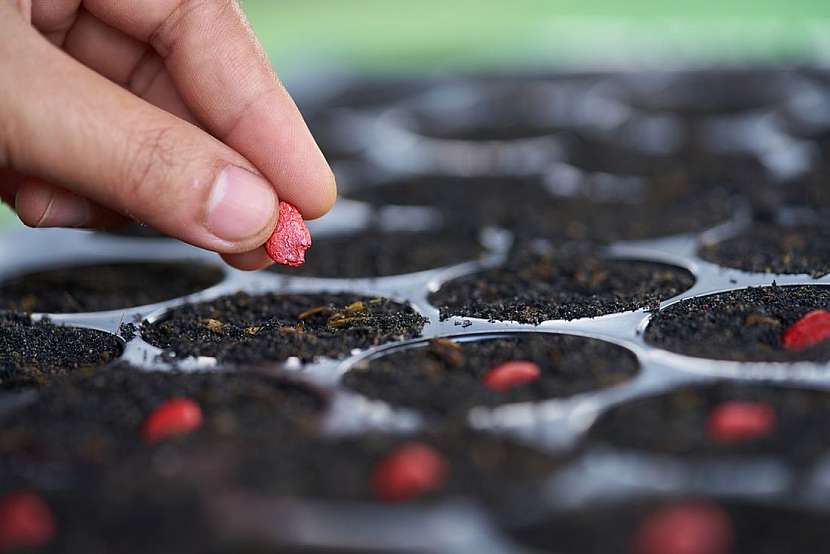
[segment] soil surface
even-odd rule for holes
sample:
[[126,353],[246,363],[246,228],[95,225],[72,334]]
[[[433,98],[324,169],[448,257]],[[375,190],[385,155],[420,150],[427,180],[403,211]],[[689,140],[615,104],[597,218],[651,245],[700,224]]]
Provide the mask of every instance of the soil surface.
[[602,259],[596,252],[583,248],[525,247],[517,250],[505,266],[458,278],[445,284],[429,297],[431,303],[440,308],[442,318],[457,316],[538,324],[545,320],[562,319],[569,320],[625,312],[642,308],[655,309],[660,302],[688,290],[694,283],[694,278],[688,271],[672,266],[647,262]]
[[702,258],[722,266],[739,269],[746,271],[785,274],[810,274],[814,277],[820,277],[830,273],[830,225],[822,223],[814,225],[787,226],[759,223],[736,236],[704,247],[698,252]]
[[[58,536],[46,552],[206,552],[220,542],[205,512],[205,498],[222,487],[233,460],[221,456],[194,458],[186,454],[206,447],[233,441],[243,451],[252,451],[265,442],[279,443],[289,437],[313,436],[326,401],[320,394],[298,383],[254,373],[199,373],[149,372],[119,364],[83,377],[72,377],[44,388],[34,402],[0,417],[0,493],[19,490],[36,491],[47,501],[57,520]],[[158,406],[169,399],[187,397],[197,401],[203,413],[203,425],[189,434],[151,445],[142,442],[140,431],[143,421]],[[213,454],[223,450],[212,446]]]
[[[639,450],[651,453],[675,455],[685,458],[705,458],[741,456],[763,456],[782,457],[804,463],[813,462],[827,451],[826,446],[830,440],[830,431],[824,423],[830,416],[830,394],[821,391],[769,386],[745,386],[721,383],[711,386],[686,388],[652,397],[635,400],[611,409],[594,424],[587,439],[589,443],[607,444],[618,448]],[[727,442],[713,440],[707,432],[707,421],[714,408],[727,401],[743,401],[766,404],[775,412],[775,426],[769,434],[750,440]]]
[[55,325],[47,320],[33,321],[28,315],[5,312],[0,312],[0,389],[41,386],[58,377],[63,377],[74,372],[84,373],[99,366],[104,365],[119,356],[122,351],[122,342],[116,337],[104,332],[91,329]]
[[238,478],[245,489],[259,493],[329,499],[378,500],[372,486],[372,473],[380,461],[399,446],[415,441],[429,445],[442,455],[449,466],[447,481],[443,487],[417,500],[445,498],[454,494],[470,495],[510,502],[510,489],[538,483],[553,472],[560,461],[531,448],[523,446],[506,439],[459,429],[408,436],[369,434],[359,438],[322,441],[292,445],[274,443],[264,446],[262,450],[248,453],[240,466]]
[[[552,517],[517,531],[512,535],[521,544],[547,552],[559,554],[638,554],[633,548],[637,531],[647,518],[662,508],[691,501],[699,503],[700,499],[679,499],[673,502],[666,500],[647,500],[622,502],[581,510]],[[822,550],[826,542],[826,516],[816,513],[788,508],[728,501],[704,500],[705,503],[719,506],[727,515],[734,543],[728,554],[813,554]]]
[[119,363],[82,376],[73,376],[42,388],[34,402],[3,417],[0,432],[0,457],[15,457],[41,463],[108,464],[146,447],[141,441],[140,428],[146,417],[158,406],[170,399],[184,397],[197,401],[205,419],[201,427],[188,436],[187,441],[228,437],[264,438],[309,433],[316,427],[318,417],[326,405],[322,394],[296,382],[248,372],[159,372],[142,370]]
[[0,308],[28,312],[55,313],[73,313],[112,310],[151,304],[180,297],[206,289],[222,281],[223,271],[217,267],[201,264],[170,262],[135,262],[68,267],[28,273],[0,284]]
[[388,342],[418,337],[427,320],[418,314],[408,305],[381,298],[360,296],[348,293],[334,293],[283,295],[271,293],[253,296],[243,292],[206,302],[182,305],[171,310],[166,317],[155,323],[142,325],[142,336],[150,343],[180,357],[193,356],[209,356],[232,362],[282,361],[294,356],[306,363],[320,357],[341,358],[353,351]]
[[479,227],[491,225],[506,227],[523,237],[544,238],[559,240],[588,240],[603,243],[661,237],[703,230],[728,220],[734,215],[738,203],[735,196],[721,186],[696,185],[681,173],[667,173],[652,177],[599,175],[589,174],[578,178],[578,186],[573,185],[572,176],[552,174],[546,180],[536,177],[476,178],[430,176],[416,177],[346,191],[347,196],[376,206],[391,205],[430,206],[442,211],[449,222]]
[[[382,400],[394,406],[412,408],[430,416],[463,416],[473,407],[559,398],[612,386],[628,380],[638,372],[639,365],[635,356],[624,348],[599,340],[567,335],[532,333],[493,339],[489,338],[473,341],[454,341],[447,339],[435,339],[417,347],[395,350],[385,355],[362,363],[345,374],[343,382],[347,387],[374,399]],[[534,381],[502,392],[491,391],[484,384],[484,376],[492,369],[507,361],[531,361],[539,366],[542,375]]]
[[313,246],[306,254],[306,260],[303,266],[296,268],[276,265],[271,267],[273,271],[294,276],[309,277],[340,278],[384,277],[440,268],[459,263],[478,259],[484,251],[474,230],[446,229],[430,232],[369,230],[360,233],[314,240]]
[[668,307],[656,314],[645,332],[645,340],[654,346],[689,356],[721,360],[769,362],[818,361],[830,361],[830,341],[825,341],[805,350],[789,351],[782,346],[782,335],[790,326],[812,310],[830,310],[830,287],[812,286],[771,286],[750,288],[686,300]]

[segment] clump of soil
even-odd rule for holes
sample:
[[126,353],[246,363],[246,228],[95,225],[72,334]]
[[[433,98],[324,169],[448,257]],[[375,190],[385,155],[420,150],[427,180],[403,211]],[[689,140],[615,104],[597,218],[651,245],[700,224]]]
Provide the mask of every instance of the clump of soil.
[[[354,367],[344,376],[343,385],[371,398],[382,400],[392,405],[412,408],[431,416],[465,415],[472,407],[559,398],[616,385],[633,377],[640,370],[636,357],[626,349],[604,341],[569,335],[532,333],[468,341],[436,339],[414,347],[395,350]],[[536,363],[542,372],[535,381],[501,392],[493,391],[485,386],[484,377],[492,369],[508,361],[528,361]]]
[[[823,391],[779,387],[720,383],[716,385],[686,388],[651,397],[634,400],[609,410],[594,424],[587,439],[589,443],[608,444],[615,447],[691,458],[709,458],[731,456],[750,456],[768,455],[796,460],[802,463],[813,461],[826,452],[830,431],[824,423],[830,416],[830,395]],[[760,403],[771,407],[775,415],[775,423],[770,432],[749,440],[729,441],[714,440],[707,430],[707,423],[711,413],[718,405],[732,401]]]
[[825,341],[805,350],[793,351],[785,349],[782,344],[782,336],[789,327],[813,310],[830,310],[830,287],[814,286],[771,286],[744,289],[686,300],[672,305],[655,314],[645,333],[645,340],[654,346],[689,356],[722,360],[764,362],[830,361],[830,341]]
[[504,266],[459,278],[445,284],[429,297],[430,302],[440,308],[442,319],[456,316],[481,318],[496,321],[514,321],[536,324],[546,320],[561,319],[569,320],[624,312],[644,308],[655,309],[660,302],[684,292],[693,286],[695,279],[688,271],[672,266],[656,263],[636,261],[604,259],[594,251],[580,248],[546,246],[539,248],[519,248]]
[[[523,546],[535,548],[540,552],[554,552],[558,554],[596,554],[621,553],[642,554],[634,546],[638,532],[648,518],[662,509],[680,504],[704,502],[724,510],[732,539],[732,548],[728,550],[729,554],[811,554],[822,550],[827,541],[825,528],[826,516],[806,510],[731,500],[687,499],[642,499],[608,502],[570,512],[557,514],[511,533],[514,539]],[[687,532],[684,526],[678,525],[678,532]]]
[[0,284],[0,308],[28,312],[55,313],[73,313],[112,310],[150,304],[183,296],[203,290],[220,282],[224,273],[217,267],[201,264],[170,262],[132,262],[78,266],[39,271],[25,274]]
[[820,277],[830,273],[830,225],[821,223],[812,225],[787,226],[764,223],[758,223],[734,237],[702,247],[699,253],[703,259],[724,266],[754,272],[789,274],[810,274],[814,277]]
[[43,385],[57,377],[62,377],[74,372],[85,372],[103,365],[120,356],[123,344],[118,338],[105,332],[91,329],[56,325],[45,319],[34,321],[27,315],[0,311],[0,389]]
[[178,357],[197,356],[211,356],[223,361],[244,362],[283,361],[292,356],[308,363],[319,357],[339,358],[347,355],[354,349],[361,349],[392,341],[413,338],[419,335],[427,320],[418,314],[408,305],[381,298],[365,297],[349,293],[331,293],[283,295],[272,293],[253,296],[242,292],[211,301],[174,307],[161,321],[142,325],[142,335],[146,341]]
[[470,178],[463,177],[423,176],[407,178],[378,185],[359,188],[345,192],[349,197],[375,206],[394,205],[429,206],[442,212],[447,220],[458,222],[458,213],[464,213],[463,223],[481,228],[489,225],[505,227],[523,237],[544,238],[559,240],[588,240],[603,243],[651,238],[700,231],[728,220],[733,216],[737,205],[736,197],[725,186],[696,184],[684,174],[667,172],[656,176],[639,176],[587,175],[580,178],[576,187],[570,177],[552,174],[545,179],[538,177]]
[[316,239],[313,248],[307,252],[305,264],[297,268],[273,265],[273,271],[286,274],[306,277],[347,278],[381,277],[404,274],[439,268],[479,258],[484,253],[475,231],[458,228],[424,232],[410,231],[384,231],[373,229],[354,234]]

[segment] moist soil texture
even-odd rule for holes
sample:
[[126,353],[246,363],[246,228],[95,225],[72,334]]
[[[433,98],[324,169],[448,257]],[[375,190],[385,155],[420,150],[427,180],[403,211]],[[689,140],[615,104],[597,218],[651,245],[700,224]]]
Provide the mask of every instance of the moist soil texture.
[[[533,333],[468,341],[435,339],[419,346],[395,350],[379,357],[362,362],[345,374],[343,381],[345,386],[371,398],[384,401],[394,406],[412,408],[430,416],[465,415],[471,408],[565,397],[615,385],[632,378],[638,371],[639,365],[635,356],[624,348],[599,340],[567,335]],[[484,377],[492,369],[508,361],[531,361],[539,366],[542,375],[534,381],[502,392],[490,390],[484,384]]]
[[356,234],[319,239],[315,239],[313,247],[307,252],[305,264],[297,268],[275,265],[273,271],[294,276],[332,278],[366,278],[398,275],[439,268],[459,263],[478,259],[484,251],[475,231],[457,228],[431,232],[367,230]]
[[420,176],[346,191],[349,197],[375,206],[401,205],[434,207],[443,213],[446,220],[456,225],[470,225],[475,227],[498,226],[508,228],[521,237],[546,238],[557,240],[587,240],[603,243],[661,237],[703,230],[728,220],[734,215],[738,203],[735,195],[721,186],[695,185],[680,173],[669,173],[655,177],[598,175],[581,176],[578,188],[573,186],[572,176],[552,175],[545,179],[534,177],[477,178],[458,177]]
[[220,282],[224,276],[222,270],[216,267],[201,264],[170,262],[134,262],[68,267],[28,273],[0,284],[0,308],[28,312],[55,313],[74,313],[113,310],[151,304],[183,296],[203,290]]
[[105,332],[91,329],[56,325],[47,320],[33,321],[28,315],[9,312],[0,312],[0,389],[41,386],[53,380],[75,372],[83,373],[106,364],[121,355],[122,342],[116,337]]
[[766,287],[754,287],[686,300],[672,305],[655,314],[645,333],[645,340],[653,346],[689,356],[720,360],[766,362],[830,361],[830,341],[824,341],[804,350],[790,351],[782,346],[782,336],[789,327],[810,312],[816,310],[830,310],[830,287],[814,286],[770,286]]
[[648,517],[662,509],[690,502],[717,506],[726,513],[732,537],[732,548],[723,552],[731,554],[812,554],[822,551],[826,542],[826,515],[803,510],[728,500],[684,499],[674,500],[630,500],[587,508],[550,517],[511,533],[518,544],[539,549],[534,551],[561,554],[640,554],[645,551],[634,549],[637,533]]
[[[824,423],[830,416],[830,394],[821,391],[770,386],[720,384],[710,386],[685,388],[656,396],[634,400],[611,409],[594,424],[587,439],[588,443],[609,445],[617,448],[638,450],[650,453],[680,456],[686,459],[745,456],[763,456],[782,457],[802,463],[813,462],[828,451],[826,446],[830,440],[830,431]],[[718,405],[731,401],[767,404],[775,413],[775,425],[769,434],[754,439],[728,442],[714,440],[707,432],[707,422],[712,412]]]
[[483,318],[494,321],[514,321],[537,324],[547,320],[561,319],[570,320],[630,311],[642,308],[656,309],[660,302],[688,290],[695,282],[693,275],[682,268],[656,263],[637,261],[604,259],[595,252],[579,246],[562,248],[545,246],[520,247],[502,267],[458,278],[447,283],[429,297],[430,302],[440,309],[441,317],[445,319],[454,316]]
[[737,236],[705,246],[698,253],[703,259],[722,266],[753,272],[788,274],[809,274],[816,278],[830,273],[830,224],[822,223],[811,225],[788,226],[757,223]]
[[393,341],[418,337],[427,320],[409,306],[386,299],[346,293],[301,294],[285,295],[270,293],[254,296],[241,292],[211,301],[174,307],[162,320],[142,325],[142,336],[149,343],[165,350],[168,357],[211,356],[223,361],[238,362],[283,361],[292,356],[309,363],[319,357],[340,358],[349,355],[353,349],[362,349]]

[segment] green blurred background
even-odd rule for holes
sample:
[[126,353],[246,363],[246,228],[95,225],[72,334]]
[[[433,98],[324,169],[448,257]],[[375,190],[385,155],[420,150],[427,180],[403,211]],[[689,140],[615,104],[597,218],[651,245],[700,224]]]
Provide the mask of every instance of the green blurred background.
[[[509,2],[485,0],[244,0],[242,4],[273,62],[288,85],[310,76],[338,70],[372,73],[421,74],[436,71],[551,65],[590,67],[629,67],[756,62],[805,62],[827,63],[830,56],[830,3],[826,0],[597,0],[513,0]],[[8,209],[0,209],[0,226],[16,220]]]

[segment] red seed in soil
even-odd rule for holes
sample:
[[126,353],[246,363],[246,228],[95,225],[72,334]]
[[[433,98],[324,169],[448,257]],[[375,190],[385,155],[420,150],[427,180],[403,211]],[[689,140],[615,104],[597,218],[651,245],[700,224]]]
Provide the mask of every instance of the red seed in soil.
[[56,533],[54,517],[50,508],[38,495],[28,492],[16,492],[7,494],[0,499],[0,552],[22,548],[34,548],[43,546],[51,542],[54,538]]
[[830,312],[823,310],[816,310],[807,314],[787,329],[782,338],[782,345],[788,350],[798,351],[806,349],[826,340],[830,339]]
[[399,447],[381,461],[373,473],[373,489],[376,496],[384,502],[404,502],[441,488],[445,481],[448,470],[447,464],[441,454],[428,445],[418,442],[410,442]]
[[718,405],[710,412],[707,422],[707,434],[713,440],[726,443],[752,440],[768,435],[774,430],[776,423],[776,416],[772,407],[767,404],[757,402],[735,401],[727,401]]
[[726,554],[730,552],[733,540],[733,533],[730,519],[724,510],[714,504],[703,502],[689,502],[671,506],[658,510],[646,519],[634,536],[633,554]]
[[310,233],[299,211],[291,204],[281,201],[279,205],[279,219],[275,230],[265,245],[268,255],[277,263],[294,267],[302,265],[305,260],[305,252],[312,244]]
[[490,370],[484,377],[484,383],[487,388],[499,392],[503,392],[516,387],[535,381],[540,375],[541,371],[538,365],[533,362],[527,361],[508,361]]
[[203,419],[201,409],[195,401],[187,398],[177,398],[168,401],[157,407],[145,420],[141,430],[143,441],[153,443],[178,435],[189,433],[200,426]]

